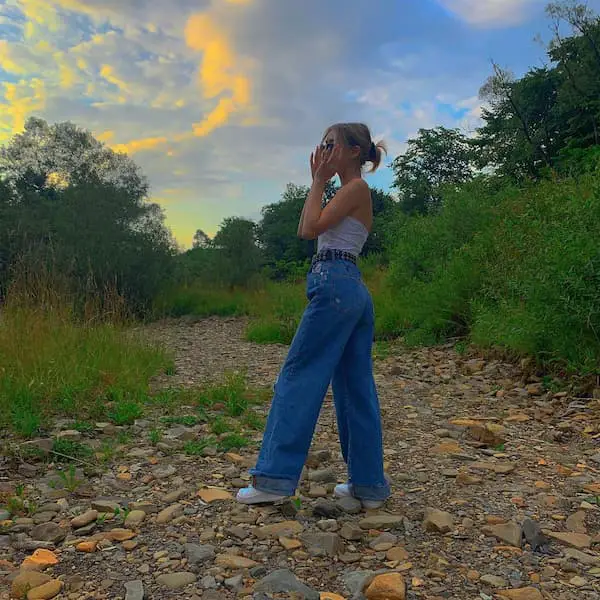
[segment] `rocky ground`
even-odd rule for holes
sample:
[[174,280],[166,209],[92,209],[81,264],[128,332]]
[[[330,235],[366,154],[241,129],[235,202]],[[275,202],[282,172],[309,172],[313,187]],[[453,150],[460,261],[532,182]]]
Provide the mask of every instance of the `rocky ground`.
[[[395,492],[383,510],[365,513],[355,501],[335,502],[331,489],[346,476],[338,449],[331,397],[326,400],[298,498],[273,507],[244,508],[233,501],[236,489],[246,484],[257,447],[224,453],[208,446],[199,457],[180,452],[181,443],[202,435],[202,426],[175,426],[164,432],[164,443],[150,444],[146,431],[154,419],[150,415],[131,426],[101,470],[92,458],[60,476],[54,463],[35,463],[11,454],[3,459],[0,483],[3,498],[27,498],[28,514],[20,517],[0,507],[0,598],[14,597],[87,599],[160,599],[299,598],[438,599],[593,600],[600,594],[600,401],[593,398],[576,399],[567,392],[546,391],[542,381],[511,364],[459,355],[450,347],[409,351],[397,347],[375,363],[385,428],[385,465]],[[244,320],[213,320],[158,323],[147,332],[177,351],[177,373],[155,385],[197,386],[227,370],[247,367],[250,385],[271,386],[286,352],[284,347],[252,345],[243,341]],[[105,423],[82,435],[65,422],[57,424],[65,439],[85,437],[91,442],[117,438],[123,430]]]

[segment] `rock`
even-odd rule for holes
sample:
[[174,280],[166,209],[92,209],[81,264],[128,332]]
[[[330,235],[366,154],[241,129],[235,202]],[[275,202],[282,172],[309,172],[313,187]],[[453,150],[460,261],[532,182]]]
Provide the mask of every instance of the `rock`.
[[18,574],[12,582],[11,589],[11,597],[19,599],[26,598],[27,592],[31,589],[42,585],[52,580],[51,576],[32,570],[30,571],[24,571]]
[[510,600],[545,600],[541,593],[537,588],[531,587],[525,587],[523,588],[514,589],[508,590],[502,590],[497,592],[501,597],[506,598]]
[[297,579],[295,575],[290,571],[286,569],[279,569],[271,573],[254,585],[254,592],[261,592],[269,594],[298,594],[306,600],[319,600],[320,594]]
[[364,591],[367,600],[406,600],[406,586],[404,579],[400,573],[388,573],[377,575]]
[[337,483],[337,477],[334,471],[330,467],[325,469],[317,470],[311,470],[308,475],[308,479],[312,482],[325,483]]
[[301,535],[300,538],[308,548],[310,553],[319,556],[324,554],[330,556],[335,556],[343,552],[344,546],[340,536],[334,533],[316,533],[310,532]]
[[386,551],[393,547],[398,541],[398,537],[395,535],[388,532],[384,532],[376,538],[369,543],[370,548],[376,551]]
[[129,540],[136,536],[135,532],[128,529],[119,528],[115,528],[104,534],[104,538],[113,541],[123,542],[124,541]]
[[587,585],[587,580],[579,576],[575,576],[569,580],[570,584],[576,587],[583,587]]
[[49,522],[53,520],[56,516],[56,512],[36,512],[33,517],[34,524],[41,524]]
[[482,532],[486,535],[496,537],[497,539],[506,543],[512,546],[520,548],[522,543],[522,529],[520,525],[514,522],[507,523],[483,527]]
[[216,589],[218,586],[217,582],[214,576],[210,575],[206,575],[208,576],[203,577],[201,583],[202,588],[205,589]]
[[159,575],[156,579],[157,583],[162,586],[174,590],[183,588],[195,582],[196,580],[196,575],[192,572],[178,572]]
[[27,594],[27,600],[49,600],[55,597],[61,592],[63,585],[62,581],[54,579],[51,579],[50,581],[32,589]]
[[8,510],[0,509],[0,521],[10,520],[11,514]]
[[573,548],[566,548],[565,551],[565,555],[567,559],[571,559],[586,565],[593,566],[600,566],[600,556],[593,556],[582,552]]
[[124,524],[129,527],[139,525],[143,522],[146,516],[146,512],[142,510],[132,510],[127,516],[125,520]]
[[319,499],[315,504],[313,510],[313,514],[318,517],[324,517],[328,519],[332,518],[334,519],[340,516],[341,511],[334,501],[323,499]]
[[180,516],[183,512],[183,505],[176,503],[166,508],[159,512],[156,518],[156,522],[159,524],[164,524],[168,523],[174,519],[175,517]]
[[177,502],[182,498],[186,496],[190,491],[186,488],[182,487],[167,494],[163,497],[163,501],[167,504],[171,504]]
[[80,441],[82,437],[82,433],[77,430],[65,430],[57,433],[56,437],[61,440],[76,441]]
[[364,532],[361,528],[353,524],[349,523],[345,523],[342,527],[340,531],[340,536],[347,540],[357,541],[362,539]]
[[221,554],[216,557],[216,565],[232,569],[246,569],[259,565],[256,561],[241,556],[230,554]]
[[140,580],[135,580],[124,583],[124,585],[126,592],[125,600],[144,600],[144,591],[143,582]]
[[508,582],[503,578],[498,576],[486,574],[481,577],[480,581],[492,587],[500,589],[500,588],[504,588],[508,586]]
[[82,552],[91,553],[95,552],[96,548],[99,542],[95,540],[90,541],[82,541],[76,545],[76,550]]
[[184,552],[190,564],[194,565],[201,564],[214,559],[215,555],[215,547],[211,545],[199,545],[191,543],[186,543],[184,546]]
[[236,590],[241,588],[243,584],[243,575],[241,574],[236,575],[236,576],[229,578],[224,581],[226,587]]
[[405,548],[399,546],[397,547],[393,547],[388,550],[386,554],[387,561],[399,561],[403,562],[408,560],[409,555]]
[[337,505],[342,512],[349,514],[359,514],[362,510],[362,503],[357,499],[348,495],[347,497],[343,497],[337,500]]
[[206,489],[202,489],[198,491],[198,496],[205,502],[209,504],[218,501],[228,500],[232,498],[231,493],[226,490],[222,489],[214,488],[208,488]]
[[138,545],[138,542],[131,540],[127,540],[123,542],[122,543],[122,548],[127,551],[131,551],[135,549]]
[[152,469],[152,474],[154,478],[159,480],[168,478],[177,473],[177,468],[170,464],[158,466]]
[[427,508],[425,511],[424,526],[426,531],[444,533],[450,532],[454,528],[453,517],[450,513],[431,508]]
[[466,486],[478,485],[482,483],[482,479],[478,477],[473,476],[461,471],[456,475],[456,481],[457,485]]
[[359,522],[359,526],[365,530],[376,529],[388,529],[400,527],[403,522],[403,517],[399,515],[387,514],[380,514],[366,517]]
[[92,501],[91,505],[92,509],[97,511],[99,513],[107,513],[111,514],[115,513],[115,511],[120,509],[119,503],[113,501],[107,500],[101,500],[100,499]]
[[545,530],[544,534],[565,544],[566,545],[571,546],[578,549],[589,548],[592,542],[592,538],[588,535],[582,533],[562,532],[556,532]]
[[39,548],[35,550],[31,556],[25,558],[22,563],[21,568],[24,569],[32,567],[35,568],[42,568],[58,564],[58,560],[55,554],[51,550]]
[[309,498],[324,498],[326,497],[328,493],[326,488],[318,485],[311,485],[311,486],[307,494]]
[[301,522],[295,521],[285,521],[263,526],[254,530],[254,534],[257,538],[262,539],[273,537],[279,537],[286,534],[299,534],[303,529]]
[[71,519],[71,526],[76,529],[84,527],[93,522],[98,518],[98,511],[93,509],[85,512]]
[[566,524],[567,529],[571,532],[580,533],[584,534],[588,532],[587,531],[585,523],[586,517],[586,513],[583,511],[579,511],[567,517]]
[[278,540],[281,545],[284,549],[288,551],[295,550],[302,547],[302,543],[298,540],[285,537],[280,537]]
[[245,528],[238,526],[234,526],[227,528],[226,532],[230,535],[240,540],[245,540],[250,536],[250,532]]
[[29,535],[35,540],[39,540],[49,542],[56,544],[64,540],[67,534],[67,531],[54,522],[49,522],[38,525],[32,528]]

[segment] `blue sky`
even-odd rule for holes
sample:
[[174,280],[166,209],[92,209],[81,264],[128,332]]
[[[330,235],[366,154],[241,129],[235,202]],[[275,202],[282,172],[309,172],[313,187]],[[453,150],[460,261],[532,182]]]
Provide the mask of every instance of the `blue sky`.
[[[235,215],[259,219],[261,206],[277,201],[286,183],[309,184],[308,156],[328,125],[337,121],[360,120],[369,124],[376,138],[384,137],[390,147],[389,164],[420,127],[455,126],[473,132],[480,113],[478,90],[491,71],[490,59],[520,75],[530,67],[545,62],[545,46],[533,39],[538,34],[547,42],[551,33],[541,0],[173,0],[0,0],[0,144],[20,130],[29,114],[55,121],[70,120],[88,129],[113,148],[128,152],[150,178],[153,198],[164,206],[168,222],[182,246],[189,245],[197,227],[213,234],[224,217]],[[387,188],[393,179],[389,167],[368,178],[372,185]],[[589,0],[589,7],[600,11],[600,0]]]

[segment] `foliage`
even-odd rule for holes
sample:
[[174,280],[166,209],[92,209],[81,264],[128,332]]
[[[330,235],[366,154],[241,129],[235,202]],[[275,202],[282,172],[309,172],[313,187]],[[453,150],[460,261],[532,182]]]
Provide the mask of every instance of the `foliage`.
[[439,189],[444,185],[459,185],[472,179],[474,170],[474,156],[470,140],[457,129],[448,129],[443,126],[432,129],[419,129],[417,137],[407,141],[407,150],[393,161],[394,180],[393,185],[398,191],[402,209],[408,213],[418,212],[422,214],[439,207],[441,198]]

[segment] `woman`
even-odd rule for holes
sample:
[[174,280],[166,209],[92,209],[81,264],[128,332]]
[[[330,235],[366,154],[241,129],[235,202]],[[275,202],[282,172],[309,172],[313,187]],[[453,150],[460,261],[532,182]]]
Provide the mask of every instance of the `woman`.
[[[254,476],[252,485],[239,491],[237,498],[243,504],[271,503],[295,494],[328,385],[332,383],[342,453],[348,469],[348,483],[335,487],[336,496],[353,496],[361,501],[365,508],[379,508],[391,493],[383,468],[382,433],[378,397],[373,377],[371,352],[374,333],[374,315],[372,299],[361,278],[356,262],[372,227],[372,202],[369,187],[362,177],[362,168],[369,161],[372,173],[379,166],[385,146],[381,142],[374,145],[367,125],[357,123],[344,123],[331,126],[310,159],[313,181],[300,218],[298,234],[303,239],[318,239],[318,250],[307,278],[308,305],[274,388],[274,395],[257,464],[250,472]],[[326,184],[337,172],[342,186],[326,207],[321,207]]]

